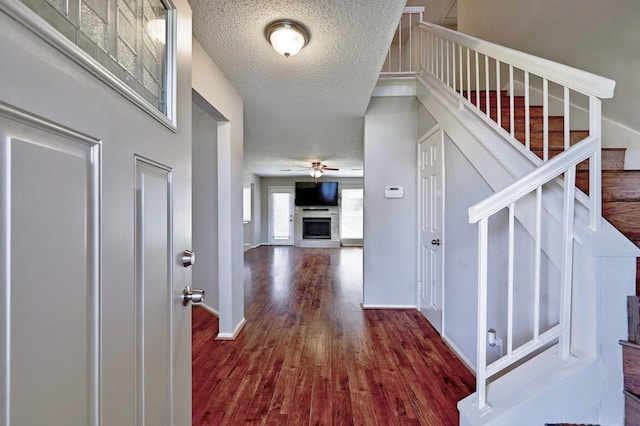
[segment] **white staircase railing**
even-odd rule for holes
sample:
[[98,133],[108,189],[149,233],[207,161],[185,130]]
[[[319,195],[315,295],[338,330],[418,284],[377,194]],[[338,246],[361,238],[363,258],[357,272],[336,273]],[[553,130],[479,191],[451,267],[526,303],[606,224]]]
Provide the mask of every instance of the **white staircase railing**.
[[[477,363],[477,409],[487,410],[487,384],[489,380],[518,362],[557,341],[561,360],[570,356],[571,301],[574,231],[574,209],[576,200],[582,202],[589,211],[589,228],[596,232],[600,230],[601,216],[601,99],[613,97],[614,81],[560,64],[510,49],[425,22],[418,25],[420,45],[420,74],[438,79],[457,96],[460,108],[467,108],[482,118],[502,136],[517,146],[531,151],[530,105],[533,97],[542,103],[542,159],[530,156],[538,165],[532,172],[469,209],[469,223],[479,223]],[[505,270],[506,294],[496,296],[506,299],[507,310],[506,354],[487,365],[487,329],[489,274],[489,218],[507,209],[508,257]],[[548,220],[543,212],[543,185],[564,176],[561,224],[560,286],[557,299],[549,302],[557,303],[557,322],[541,328],[541,296],[543,240],[549,236]],[[532,263],[534,272],[533,282],[532,337],[524,342],[514,343],[514,317],[519,307],[514,302],[514,295],[518,288],[514,278],[515,244],[516,205],[529,206],[532,200],[535,207],[533,226],[528,229],[534,242]],[[549,133],[550,102],[552,98],[560,100],[563,123],[563,152],[549,160]],[[580,141],[572,141],[571,113],[574,99],[588,110],[588,136]],[[577,197],[575,189],[576,165],[589,159],[589,197]],[[516,133],[515,98],[523,95],[524,133]],[[504,103],[500,90],[507,88]],[[503,120],[508,120],[508,125],[503,126]]]
[[[508,48],[429,23],[420,22],[418,27],[420,34],[420,73],[427,73],[434,76],[456,93],[461,107],[467,107],[476,113],[506,138],[531,150],[530,107],[532,98],[539,97],[543,107],[543,161],[548,160],[549,137],[550,98],[555,95],[562,100],[564,121],[564,148],[571,146],[571,115],[572,99],[583,103],[588,112],[589,135],[601,140],[601,99],[612,98],[615,81],[564,65]],[[590,228],[595,231],[599,230],[601,214],[601,183],[600,179],[601,154],[599,149],[589,160],[589,194]],[[525,135],[515,135],[515,97],[518,91],[524,96]],[[501,95],[496,97],[496,107],[493,112],[490,104],[491,92],[507,87],[508,105],[502,105]],[[503,121],[510,123],[508,131],[502,127]],[[523,144],[517,141],[516,136],[521,136]]]
[[417,43],[414,43],[417,33],[415,33],[414,28],[422,19],[425,8],[420,6],[414,6],[412,7],[405,7],[392,42],[389,48],[385,62],[380,73],[382,77],[388,77],[411,76],[417,74],[419,63],[417,55],[415,55]]
[[[573,258],[575,189],[576,164],[592,156],[600,149],[598,141],[595,137],[590,136],[537,168],[527,175],[469,209],[469,222],[479,224],[478,307],[477,363],[476,390],[478,398],[478,408],[482,410],[487,406],[487,381],[493,376],[558,339],[560,359],[567,360],[570,354],[571,304]],[[541,333],[540,326],[541,260],[543,255],[542,240],[543,230],[542,189],[543,185],[564,175],[564,192],[563,203],[560,271],[561,270],[558,306],[559,318],[557,323]],[[488,268],[489,240],[488,227],[489,219],[504,209],[508,209],[507,333],[506,354],[491,364],[487,364],[487,355]],[[517,289],[514,279],[515,237],[516,203],[535,192],[534,228],[534,282],[533,313],[530,319],[533,326],[533,337],[527,342],[514,349],[514,295]]]

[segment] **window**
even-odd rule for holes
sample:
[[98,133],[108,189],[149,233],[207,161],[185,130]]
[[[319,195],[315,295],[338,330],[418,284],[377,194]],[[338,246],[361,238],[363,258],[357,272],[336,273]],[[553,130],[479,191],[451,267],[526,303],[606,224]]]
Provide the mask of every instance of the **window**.
[[[61,50],[106,82],[130,98],[144,109],[154,110],[174,124],[173,87],[174,61],[175,15],[173,6],[166,0],[19,0],[85,53],[69,51],[62,42],[57,43]],[[46,37],[40,23],[30,22],[32,29]],[[121,84],[113,83],[114,79],[108,76],[115,76]],[[86,55],[92,58],[97,64],[93,63]]]
[[251,186],[243,186],[243,222],[250,222],[252,219],[252,195]]
[[343,188],[341,192],[340,230],[341,234],[341,239],[355,240],[359,240],[363,239],[363,188],[351,189]]

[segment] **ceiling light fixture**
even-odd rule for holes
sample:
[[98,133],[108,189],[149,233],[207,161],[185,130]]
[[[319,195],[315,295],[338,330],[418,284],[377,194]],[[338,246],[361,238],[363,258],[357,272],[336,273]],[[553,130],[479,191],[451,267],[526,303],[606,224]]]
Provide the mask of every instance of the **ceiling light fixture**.
[[308,31],[305,26],[297,22],[290,20],[277,20],[268,25],[265,29],[265,35],[276,52],[286,57],[292,56],[296,54],[309,42],[310,36]]
[[310,174],[310,176],[316,179],[320,178],[323,175],[322,166],[320,162],[312,162],[312,169],[309,174]]
[[322,171],[320,170],[313,170],[310,172],[310,176],[316,178],[316,179],[322,176]]

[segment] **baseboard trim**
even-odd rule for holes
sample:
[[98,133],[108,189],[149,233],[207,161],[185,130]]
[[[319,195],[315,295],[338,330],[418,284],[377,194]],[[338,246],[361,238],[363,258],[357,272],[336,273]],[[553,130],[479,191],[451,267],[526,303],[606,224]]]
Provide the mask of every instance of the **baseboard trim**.
[[447,336],[443,334],[442,336],[441,336],[443,340],[456,354],[461,361],[475,374],[477,373],[476,367],[469,360]]
[[198,303],[197,306],[202,308],[215,316],[219,318],[219,312],[213,308],[208,305],[204,303]]
[[247,322],[245,318],[243,317],[239,324],[236,327],[233,332],[234,333],[220,333],[216,336],[215,340],[234,340],[243,328]]
[[362,309],[385,309],[404,310],[408,310],[410,309],[417,310],[417,305],[391,305],[365,304],[361,304]]

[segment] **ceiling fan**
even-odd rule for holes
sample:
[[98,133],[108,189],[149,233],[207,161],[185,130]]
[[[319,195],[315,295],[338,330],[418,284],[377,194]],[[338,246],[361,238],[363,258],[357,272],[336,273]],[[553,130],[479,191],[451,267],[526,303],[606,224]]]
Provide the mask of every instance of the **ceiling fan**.
[[336,168],[331,168],[326,165],[318,161],[315,161],[311,163],[311,170],[309,174],[316,179],[322,176],[323,172],[328,171],[337,171],[340,169]]

